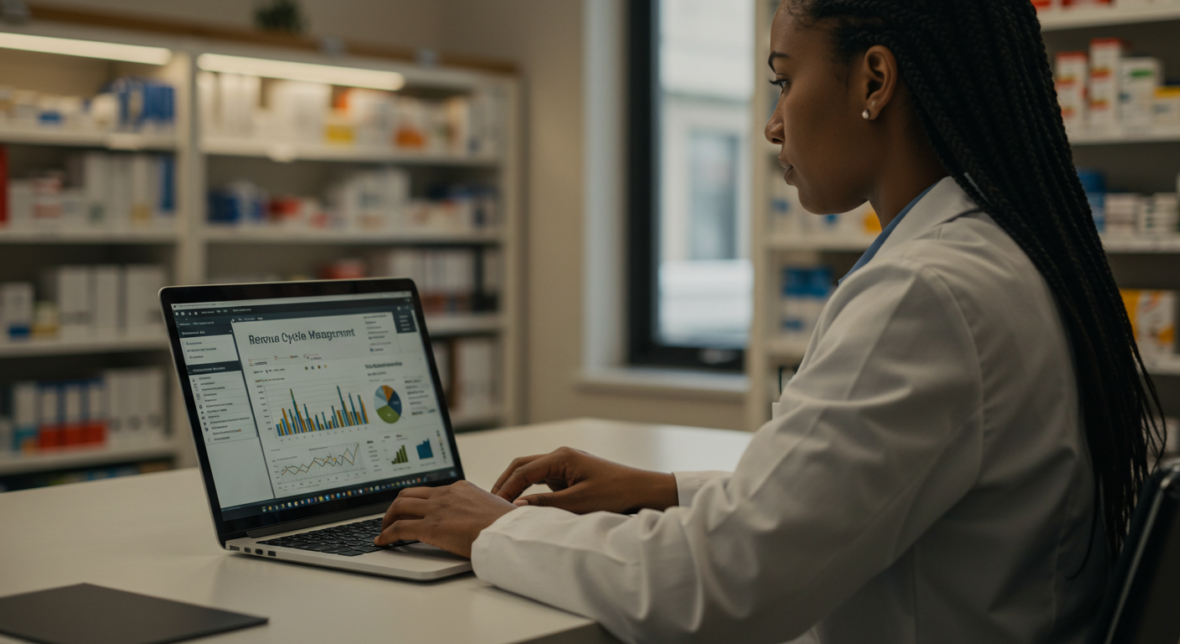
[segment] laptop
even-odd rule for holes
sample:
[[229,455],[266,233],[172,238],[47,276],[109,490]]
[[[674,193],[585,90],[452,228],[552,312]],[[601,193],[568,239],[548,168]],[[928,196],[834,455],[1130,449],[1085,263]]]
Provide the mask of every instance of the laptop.
[[380,548],[372,545],[390,502],[406,487],[447,485],[465,478],[415,284],[409,279],[365,279],[163,288],[160,298],[218,542],[225,550],[243,555],[415,580],[431,580],[470,571],[470,561],[421,543],[403,542]]

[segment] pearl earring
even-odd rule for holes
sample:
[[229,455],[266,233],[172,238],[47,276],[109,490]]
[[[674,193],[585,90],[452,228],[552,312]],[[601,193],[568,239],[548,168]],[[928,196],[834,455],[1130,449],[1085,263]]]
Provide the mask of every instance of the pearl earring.
[[872,118],[871,112],[866,108],[862,114],[862,117],[866,120],[871,120]]

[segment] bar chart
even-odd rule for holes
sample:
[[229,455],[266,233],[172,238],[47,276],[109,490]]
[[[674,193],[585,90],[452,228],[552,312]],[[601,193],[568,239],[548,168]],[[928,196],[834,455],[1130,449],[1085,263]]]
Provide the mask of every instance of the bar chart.
[[433,458],[433,452],[430,439],[427,439],[416,446],[419,460],[424,460]]
[[301,405],[297,399],[293,389],[288,389],[291,407],[281,407],[282,420],[274,425],[279,436],[289,436],[305,433],[365,425],[369,424],[369,415],[361,397],[350,395],[346,398],[340,387],[336,385],[335,389],[339,404],[339,409],[334,405],[329,405],[327,410],[321,408],[313,412],[305,404]]
[[403,444],[395,454],[391,462],[394,465],[404,464],[409,462],[406,446]]

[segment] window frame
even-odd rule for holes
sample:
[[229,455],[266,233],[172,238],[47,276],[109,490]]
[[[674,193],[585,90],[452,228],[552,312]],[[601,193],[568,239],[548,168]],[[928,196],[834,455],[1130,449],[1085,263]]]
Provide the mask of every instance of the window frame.
[[660,151],[659,18],[659,0],[627,0],[627,177],[627,221],[628,289],[627,296],[628,364],[635,366],[699,369],[720,372],[744,372],[746,349],[722,349],[704,346],[689,347],[667,345],[658,341],[659,306],[658,261],[660,254]]

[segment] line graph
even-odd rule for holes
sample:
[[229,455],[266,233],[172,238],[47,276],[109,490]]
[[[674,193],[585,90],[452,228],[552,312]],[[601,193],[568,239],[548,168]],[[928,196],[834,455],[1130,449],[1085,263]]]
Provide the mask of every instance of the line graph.
[[290,456],[272,461],[278,485],[309,481],[325,477],[351,474],[357,472],[363,473],[366,467],[359,454],[360,443],[309,448],[304,456]]

